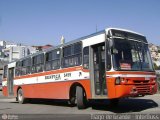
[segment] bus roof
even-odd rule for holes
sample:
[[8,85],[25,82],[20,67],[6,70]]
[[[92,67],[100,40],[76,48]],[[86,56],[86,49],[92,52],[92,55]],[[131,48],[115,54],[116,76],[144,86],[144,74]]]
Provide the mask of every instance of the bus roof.
[[96,32],[86,36],[78,38],[79,39],[72,40],[66,43],[56,46],[52,48],[49,48],[43,51],[40,51],[36,53],[29,55],[23,58],[21,58],[17,60],[10,62],[11,63],[16,62],[20,60],[22,60],[26,58],[30,58],[29,57],[38,55],[44,53],[48,52],[52,50],[57,49],[64,46],[67,46],[74,43],[79,42],[83,40],[97,35],[105,33],[108,33],[108,31],[114,29],[114,30],[118,30],[126,32],[129,32],[143,36],[145,36],[141,34],[130,30],[118,28],[114,28],[110,27],[111,28],[107,28],[103,30]]
[[117,28],[113,28],[111,27],[104,30],[107,32],[112,29],[116,30],[125,31],[123,32],[128,32],[140,35],[145,37],[143,34],[133,31],[125,29]]
[[72,40],[66,43],[56,46],[55,47],[44,50],[44,52],[48,52],[48,51],[52,50],[65,46],[71,45],[71,44],[79,42],[83,40],[91,37],[94,36],[104,33],[105,33],[105,30],[101,30],[101,31],[96,32],[86,36],[78,38],[79,39]]

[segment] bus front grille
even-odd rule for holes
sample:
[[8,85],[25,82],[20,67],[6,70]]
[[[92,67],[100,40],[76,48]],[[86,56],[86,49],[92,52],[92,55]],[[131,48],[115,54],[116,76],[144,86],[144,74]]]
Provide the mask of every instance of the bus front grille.
[[149,83],[149,80],[134,80],[134,84],[139,95],[140,94],[149,94],[151,91]]
[[149,80],[134,80],[134,84],[139,85],[149,84]]
[[136,89],[138,93],[142,94],[146,94],[150,93],[150,86],[148,85],[136,85]]

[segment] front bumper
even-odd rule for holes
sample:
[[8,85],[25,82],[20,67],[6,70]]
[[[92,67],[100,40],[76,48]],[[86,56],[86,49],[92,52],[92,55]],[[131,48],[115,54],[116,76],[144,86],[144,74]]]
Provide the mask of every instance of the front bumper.
[[150,85],[116,85],[115,92],[116,90],[116,98],[127,97],[135,97],[147,95],[151,95],[156,93],[157,91],[157,84],[154,84]]

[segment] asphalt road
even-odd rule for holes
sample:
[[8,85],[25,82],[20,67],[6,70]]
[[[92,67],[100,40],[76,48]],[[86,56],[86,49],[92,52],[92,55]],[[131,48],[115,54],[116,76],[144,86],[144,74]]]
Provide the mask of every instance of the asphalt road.
[[[150,95],[143,97],[125,99],[121,99],[118,107],[113,108],[109,106],[108,101],[102,102],[104,101],[96,102],[92,101],[89,106],[89,107],[83,110],[78,110],[77,107],[70,107],[67,103],[66,101],[48,100],[35,100],[29,101],[29,103],[24,104],[20,104],[16,102],[15,98],[9,98],[3,97],[1,91],[0,93],[0,114],[5,115],[3,114],[12,115],[17,115],[17,114],[21,115],[25,115],[30,118],[30,117],[34,117],[35,115],[41,118],[42,118],[41,115],[45,115],[42,117],[44,117],[48,118],[53,117],[57,119],[71,118],[75,119],[80,118],[85,120],[85,118],[90,118],[91,120],[91,115],[98,114],[119,114],[117,113],[126,114],[159,114],[160,112],[160,94]],[[14,116],[9,116],[12,117],[16,117]]]

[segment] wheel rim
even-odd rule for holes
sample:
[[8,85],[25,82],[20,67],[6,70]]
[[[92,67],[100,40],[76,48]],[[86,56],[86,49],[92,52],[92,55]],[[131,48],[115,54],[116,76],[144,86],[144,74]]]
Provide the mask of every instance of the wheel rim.
[[21,93],[19,93],[18,96],[18,100],[21,101],[22,101],[23,97]]

